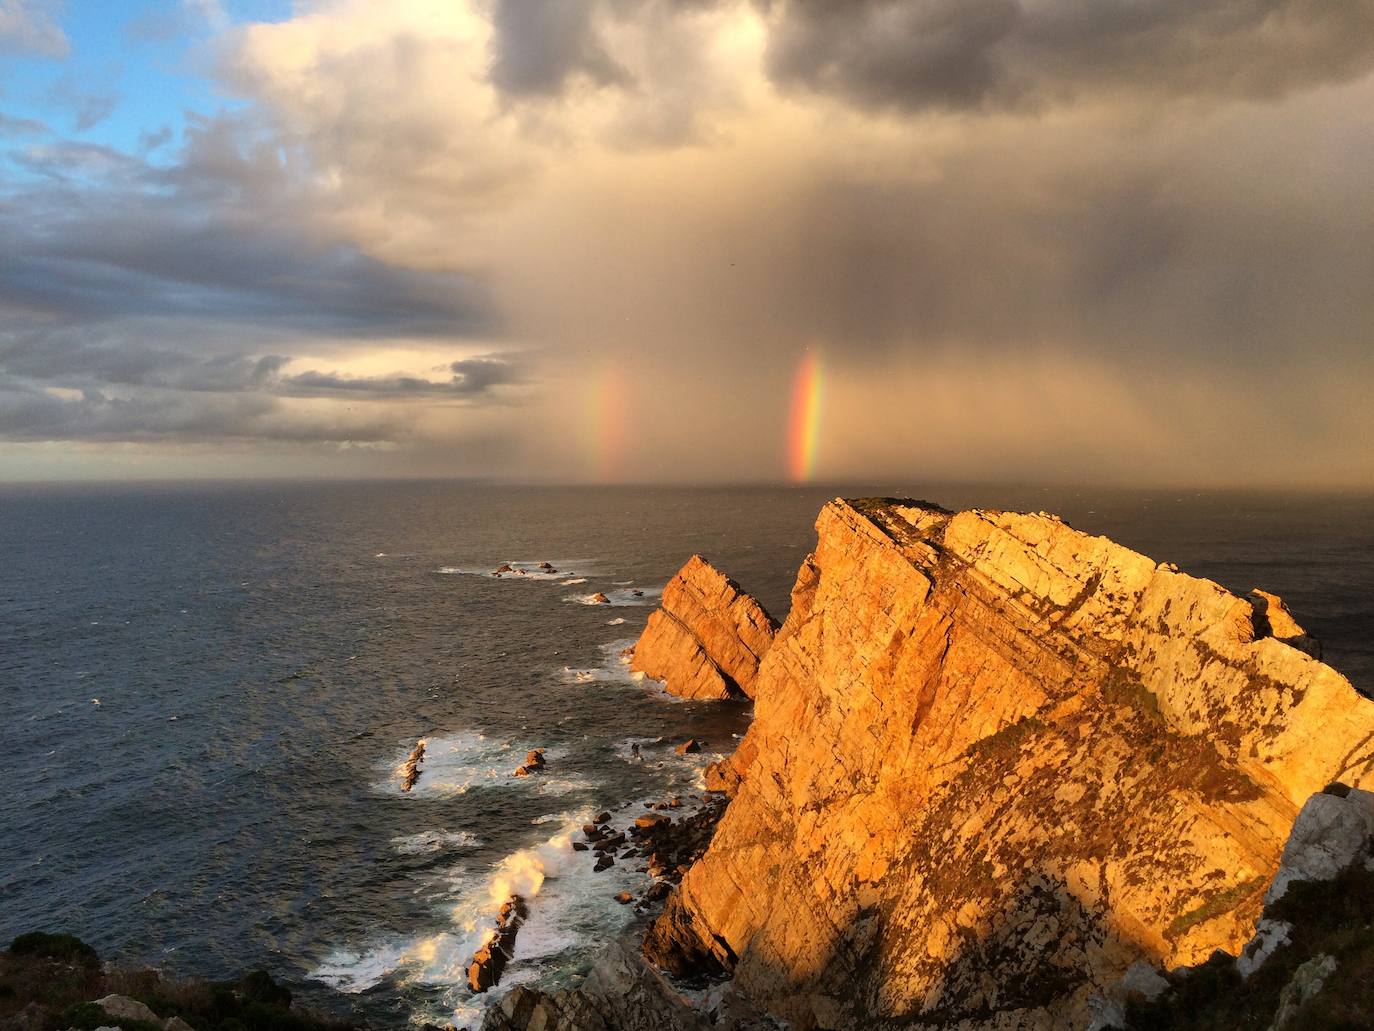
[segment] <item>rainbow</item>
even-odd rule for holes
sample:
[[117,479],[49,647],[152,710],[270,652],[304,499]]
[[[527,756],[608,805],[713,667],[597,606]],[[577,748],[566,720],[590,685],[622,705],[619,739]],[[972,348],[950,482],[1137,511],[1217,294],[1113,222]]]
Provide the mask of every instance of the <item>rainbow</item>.
[[628,438],[628,409],[630,394],[626,376],[621,369],[607,365],[595,376],[588,394],[590,412],[586,424],[589,430],[589,452],[591,459],[591,475],[596,482],[613,482],[624,476],[624,462]]
[[788,467],[791,481],[803,484],[811,479],[815,471],[823,396],[822,391],[823,370],[818,352],[808,348],[798,366],[793,383],[788,434]]

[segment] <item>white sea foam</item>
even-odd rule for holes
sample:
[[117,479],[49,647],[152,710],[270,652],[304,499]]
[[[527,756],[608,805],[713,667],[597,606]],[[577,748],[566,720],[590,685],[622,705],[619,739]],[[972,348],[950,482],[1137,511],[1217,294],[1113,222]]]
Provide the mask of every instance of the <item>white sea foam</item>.
[[[496,911],[513,894],[520,894],[529,905],[529,916],[519,930],[512,961],[501,981],[503,989],[538,978],[622,932],[632,914],[612,900],[616,891],[643,888],[648,879],[629,862],[595,873],[590,853],[573,852],[570,841],[595,810],[588,807],[535,821],[558,824],[555,832],[542,842],[510,854],[480,874],[453,877],[454,893],[447,901],[438,932],[429,935],[381,943],[362,949],[338,949],[325,957],[311,975],[345,992],[361,992],[392,976],[399,982],[443,988],[443,1012],[423,1015],[459,1025],[477,1026],[483,1010],[500,995],[474,996],[466,986],[465,969],[475,950],[490,936]],[[624,824],[638,812],[629,809],[612,823]]]
[[477,848],[483,843],[475,834],[464,831],[453,832],[437,829],[392,838],[391,843],[396,851],[406,854],[418,855]]
[[539,778],[514,777],[514,773],[530,749],[541,746],[548,761],[555,762],[569,754],[566,746],[542,746],[527,742],[515,742],[489,738],[473,731],[461,731],[457,733],[427,736],[425,754],[419,765],[420,774],[409,793],[402,792],[400,775],[414,742],[404,742],[379,769],[384,776],[373,788],[384,794],[403,794],[413,799],[439,798],[465,794],[474,787],[517,789],[529,786]]
[[569,683],[626,683],[637,682],[642,678],[642,674],[629,672],[629,659],[620,654],[636,642],[634,638],[623,638],[602,644],[600,648],[603,655],[603,664],[591,667],[578,668],[565,666],[561,672],[562,679]]
[[625,617],[618,617],[606,622],[608,626],[616,626],[625,624],[626,622]]
[[[515,765],[513,758],[517,749],[511,742],[489,738],[479,733],[464,731],[453,734],[428,736],[424,756],[419,766],[420,776],[409,793],[410,797],[447,796],[466,793],[473,786],[498,785],[507,780]],[[397,771],[408,755],[412,744],[405,742],[387,767],[388,778],[378,787],[388,793],[401,791]]]
[[[570,603],[586,605],[600,605],[608,607],[639,607],[656,605],[662,593],[662,588],[633,589],[626,587],[619,587],[608,591],[585,594],[574,594],[565,596],[563,600]],[[605,597],[606,601],[597,600],[598,593]]]
[[588,582],[587,578],[583,577],[584,578],[573,578],[560,581],[561,586],[570,586],[583,584]]
[[[585,574],[594,574],[598,560],[584,559],[547,560],[552,567],[552,571],[539,568],[543,559],[514,561],[501,560],[479,566],[457,566],[447,565],[437,568],[433,572],[446,575],[467,575],[513,582],[522,581],[540,582],[581,583],[586,582]],[[509,566],[507,571],[497,572],[503,566]]]
[[541,773],[536,780],[538,794],[552,796],[560,796],[582,791],[591,791],[596,789],[598,785],[594,782],[579,776],[556,777]]

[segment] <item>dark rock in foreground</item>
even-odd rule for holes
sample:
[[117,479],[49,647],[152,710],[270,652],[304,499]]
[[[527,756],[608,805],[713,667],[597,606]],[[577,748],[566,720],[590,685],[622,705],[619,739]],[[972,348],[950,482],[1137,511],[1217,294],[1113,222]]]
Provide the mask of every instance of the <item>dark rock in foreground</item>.
[[101,964],[95,951],[71,935],[35,933],[18,936],[0,956],[0,1031],[91,1031],[95,1028],[117,1026],[127,1031],[351,1031],[363,1025],[330,1019],[292,1005],[292,993],[261,970],[234,981],[171,980],[152,969],[129,970]]

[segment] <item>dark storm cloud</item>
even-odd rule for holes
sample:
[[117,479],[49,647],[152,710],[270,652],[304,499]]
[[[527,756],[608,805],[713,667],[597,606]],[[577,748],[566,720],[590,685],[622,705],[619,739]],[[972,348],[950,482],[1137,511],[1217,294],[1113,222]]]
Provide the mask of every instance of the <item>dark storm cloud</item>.
[[[288,399],[345,394],[362,400],[442,395],[475,403],[518,376],[515,365],[495,357],[457,362],[441,385],[404,377],[324,388],[325,373],[282,374],[291,357],[277,352],[283,341],[308,351],[312,340],[455,339],[497,332],[495,310],[481,283],[470,276],[396,268],[310,230],[290,176],[268,140],[255,140],[228,121],[198,121],[173,165],[161,166],[107,147],[65,140],[43,141],[0,153],[0,440],[201,440],[376,441],[400,431],[401,423],[379,406],[332,415],[316,408],[306,418]],[[28,125],[0,126],[30,132]]]
[[263,161],[260,151],[246,151],[222,126],[208,125],[193,134],[180,162],[166,169],[104,146],[63,141],[11,151],[10,162],[23,176],[0,207],[0,308],[85,321],[145,315],[213,319],[321,334],[378,335],[471,335],[495,331],[495,312],[480,283],[466,276],[399,269],[364,255],[354,246],[317,239],[301,226],[279,161]]
[[347,420],[302,420],[291,416],[274,397],[254,394],[221,394],[198,396],[173,392],[143,393],[133,397],[113,396],[91,389],[74,398],[60,397],[30,385],[0,378],[0,441],[171,441],[182,443],[235,440],[245,441],[264,440],[309,443],[370,442],[390,440],[397,432],[397,424],[385,416],[356,416],[349,412]]
[[602,85],[625,80],[625,73],[607,53],[592,24],[597,0],[497,0],[492,13],[493,30],[491,80],[501,91],[513,96],[552,95],[561,92],[571,79],[581,76]]
[[103,327],[81,326],[41,327],[22,332],[0,333],[0,370],[14,379],[67,388],[84,389],[114,385],[165,388],[196,392],[231,392],[264,390],[274,386],[281,368],[291,359],[278,355],[243,357],[232,355],[201,356],[129,340],[126,334]]
[[768,46],[768,71],[779,84],[835,94],[864,106],[916,109],[1036,105],[1100,91],[1166,96],[1207,95],[1265,98],[1317,83],[1348,80],[1374,68],[1374,3],[1369,0],[1092,0],[798,0],[777,0]]

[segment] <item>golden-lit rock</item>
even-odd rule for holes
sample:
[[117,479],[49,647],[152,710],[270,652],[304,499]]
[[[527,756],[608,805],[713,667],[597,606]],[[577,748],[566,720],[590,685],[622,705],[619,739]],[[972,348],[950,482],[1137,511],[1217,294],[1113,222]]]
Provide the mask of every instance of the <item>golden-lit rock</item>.
[[1251,937],[1298,809],[1326,783],[1374,787],[1374,705],[1300,646],[1306,637],[1271,595],[1244,599],[1049,516],[977,511],[952,514],[926,504],[886,499],[830,503],[818,518],[818,545],[799,570],[791,611],[757,670],[754,725],[716,781],[735,792],[706,854],[692,866],[645,939],[645,954],[671,972],[732,971],[735,992],[799,1028],[1085,1028],[1090,996],[1118,982],[1136,961],[1169,968],[1202,962],[1215,948],[1237,953]]
[[470,989],[475,993],[484,992],[499,982],[506,966],[512,957],[515,943],[520,927],[528,916],[528,907],[520,895],[513,895],[502,905],[490,937],[477,949],[468,966],[467,975]]
[[693,555],[665,587],[660,608],[652,613],[631,657],[631,669],[663,682],[668,692],[684,697],[698,699],[752,698],[759,664],[771,645],[777,626],[761,605],[699,555]]

